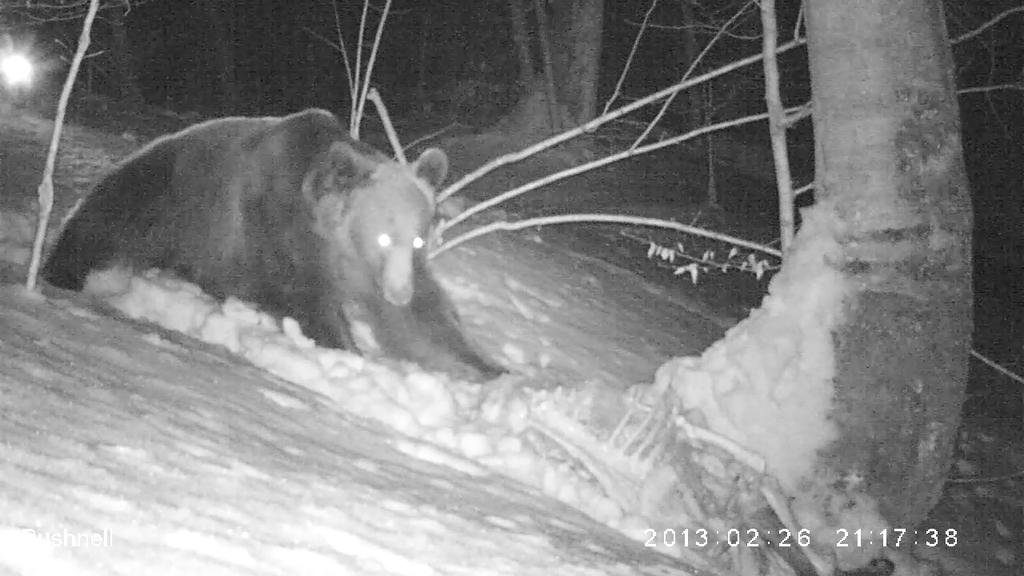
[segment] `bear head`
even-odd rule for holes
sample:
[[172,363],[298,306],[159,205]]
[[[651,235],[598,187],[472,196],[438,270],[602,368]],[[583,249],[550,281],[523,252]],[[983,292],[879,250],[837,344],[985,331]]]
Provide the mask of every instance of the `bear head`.
[[434,192],[446,177],[449,162],[444,152],[435,148],[425,150],[414,163],[404,165],[358,148],[351,142],[337,141],[313,163],[303,182],[302,192],[313,213],[314,230],[326,243],[328,256],[344,281],[346,293],[372,291],[394,306],[408,306],[414,294],[417,259],[426,258],[427,241],[435,213]]

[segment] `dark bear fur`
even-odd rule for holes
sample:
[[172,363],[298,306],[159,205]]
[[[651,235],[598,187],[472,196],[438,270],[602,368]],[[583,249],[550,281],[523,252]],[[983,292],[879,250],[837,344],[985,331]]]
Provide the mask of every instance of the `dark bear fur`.
[[[43,269],[44,278],[54,286],[81,291],[89,273],[119,264],[137,271],[158,268],[175,272],[221,300],[230,295],[254,303],[275,316],[292,316],[319,345],[381,353],[461,376],[492,377],[504,371],[476,351],[464,337],[456,311],[427,266],[424,244],[434,217],[433,193],[447,172],[447,159],[441,150],[429,150],[407,168],[370,147],[350,139],[333,113],[312,109],[281,118],[223,118],[199,124],[149,144],[102,179],[65,226]],[[362,324],[369,328],[372,338],[364,338]]]

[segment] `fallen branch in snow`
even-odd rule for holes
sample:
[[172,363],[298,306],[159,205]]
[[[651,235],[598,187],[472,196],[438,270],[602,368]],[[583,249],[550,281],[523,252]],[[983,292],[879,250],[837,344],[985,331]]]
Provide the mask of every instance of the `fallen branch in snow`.
[[[527,426],[559,454],[555,460],[568,459],[587,475],[622,512],[642,517],[646,533],[658,533],[662,526],[702,526],[740,534],[742,525],[764,530],[754,511],[770,508],[778,522],[788,529],[798,551],[820,576],[831,574],[832,564],[810,548],[810,530],[799,526],[776,479],[767,474],[765,461],[759,454],[724,436],[694,424],[681,415],[669,387],[632,387],[626,394],[609,397],[607,390],[565,389],[530,391]],[[773,548],[740,550],[730,545],[727,555],[701,554],[685,546],[677,550],[689,563],[716,574],[734,573],[749,560],[750,554],[783,554]],[[562,490],[565,485],[552,482],[552,488]],[[550,496],[561,498],[561,494],[548,491]],[[543,446],[534,448],[543,453]]]
[[798,551],[803,554],[812,565],[819,576],[827,576],[833,573],[832,566],[825,560],[810,546],[800,542],[801,534],[805,531],[795,519],[777,482],[772,480],[762,485],[761,492],[772,509],[793,538]]

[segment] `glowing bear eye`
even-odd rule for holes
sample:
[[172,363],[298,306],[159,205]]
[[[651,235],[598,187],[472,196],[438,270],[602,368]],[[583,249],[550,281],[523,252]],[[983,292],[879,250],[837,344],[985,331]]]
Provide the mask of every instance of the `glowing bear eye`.
[[413,241],[413,245],[414,249],[418,249],[422,248],[425,244],[424,240],[420,237],[416,237]]
[[377,241],[378,245],[383,248],[387,248],[392,245],[392,241],[391,237],[387,234],[382,234],[378,236]]

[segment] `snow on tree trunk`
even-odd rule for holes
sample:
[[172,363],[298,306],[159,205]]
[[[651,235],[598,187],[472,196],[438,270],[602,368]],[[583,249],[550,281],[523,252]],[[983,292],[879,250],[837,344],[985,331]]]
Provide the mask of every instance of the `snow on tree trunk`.
[[841,258],[829,264],[840,270],[855,292],[846,304],[846,321],[835,330],[834,345],[837,365],[835,418],[842,434],[826,454],[827,466],[837,477],[862,479],[859,488],[878,498],[882,514],[897,526],[914,526],[935,505],[946,477],[966,384],[972,328],[971,246],[971,203],[961,149],[959,115],[952,58],[940,0],[875,0],[853,3],[840,0],[820,0],[807,5],[818,168],[816,199],[842,221]]
[[[938,497],[949,461],[964,390],[971,331],[970,204],[961,152],[951,58],[939,0],[817,0],[807,5],[817,150],[817,205],[806,212],[803,225],[762,306],[698,358],[677,358],[659,369],[658,384],[674,388],[689,418],[760,453],[788,495],[800,525],[835,535],[835,527],[877,529],[889,525],[909,528],[924,517]],[[841,549],[840,565],[861,565],[876,552],[866,547]]]

